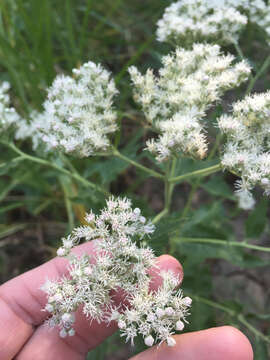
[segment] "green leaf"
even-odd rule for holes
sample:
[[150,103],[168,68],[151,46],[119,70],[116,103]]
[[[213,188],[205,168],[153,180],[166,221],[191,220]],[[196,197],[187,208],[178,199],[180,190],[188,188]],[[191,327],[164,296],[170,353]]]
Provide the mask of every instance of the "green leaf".
[[265,360],[270,357],[268,356],[269,354],[267,348],[267,344],[263,341],[257,337],[255,338],[254,351],[254,359],[259,360]]
[[259,237],[263,232],[267,221],[267,219],[268,199],[263,198],[260,202],[255,208],[249,215],[247,220],[245,224],[246,236],[249,238]]
[[223,177],[219,175],[216,175],[209,180],[209,181],[202,185],[202,186],[208,193],[213,195],[216,196],[221,196],[225,198],[231,199],[235,199],[234,198],[233,192],[231,188],[225,181]]

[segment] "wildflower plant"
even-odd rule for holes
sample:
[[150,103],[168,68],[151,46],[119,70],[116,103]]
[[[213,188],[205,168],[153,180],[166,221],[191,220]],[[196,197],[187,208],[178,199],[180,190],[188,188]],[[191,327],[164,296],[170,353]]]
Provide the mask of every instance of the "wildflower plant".
[[196,42],[212,42],[218,44],[225,45],[238,43],[241,33],[249,22],[254,23],[261,28],[265,32],[268,43],[270,38],[270,24],[269,5],[262,0],[217,0],[213,1],[203,0],[179,0],[166,8],[163,17],[158,21],[157,38],[160,42],[167,41],[188,46]]
[[[247,24],[262,28],[265,41],[269,43],[270,29],[269,6],[267,1],[231,0],[214,1],[198,0],[183,0],[170,4],[157,24],[157,43],[165,41],[175,46],[165,54],[159,49],[151,51],[152,63],[143,73],[138,68],[145,68],[139,60],[140,51],[125,63],[115,77],[105,67],[115,70],[110,59],[105,66],[89,61],[77,67],[78,57],[69,70],[56,67],[58,72],[38,110],[38,104],[30,104],[22,111],[18,98],[9,96],[9,83],[3,82],[0,86],[0,141],[4,161],[0,165],[3,183],[8,182],[0,197],[4,200],[9,192],[15,190],[14,197],[25,196],[29,201],[12,203],[7,209],[24,208],[35,217],[41,213],[53,218],[59,226],[63,225],[63,207],[68,221],[67,231],[56,256],[68,259],[67,274],[61,278],[45,279],[41,290],[47,295],[47,303],[43,310],[48,315],[46,325],[58,328],[60,337],[76,336],[76,316],[80,310],[88,320],[108,324],[115,322],[118,326],[120,335],[133,344],[140,336],[146,346],[164,343],[171,347],[175,345],[175,333],[209,325],[212,320],[198,304],[203,304],[225,312],[232,323],[240,323],[261,340],[269,342],[269,338],[252,325],[252,317],[225,303],[221,294],[220,303],[209,299],[211,286],[210,271],[204,260],[210,258],[227,260],[241,268],[267,264],[252,254],[251,250],[267,253],[270,248],[247,240],[238,241],[239,234],[233,234],[230,223],[236,219],[239,209],[249,210],[245,226],[247,238],[252,239],[267,230],[267,207],[264,199],[256,206],[257,195],[251,192],[257,186],[263,190],[266,198],[270,196],[270,91],[251,93],[270,65],[270,56],[258,67],[254,61],[247,61],[238,41]],[[179,279],[171,271],[161,271],[157,265],[157,256],[165,251],[184,262],[187,275],[184,290],[179,288]],[[76,255],[74,248],[81,242],[94,241],[94,254]],[[153,271],[163,279],[158,289],[151,289],[151,275]],[[122,303],[116,305],[115,292],[119,290],[124,294]],[[231,44],[234,55],[222,48]],[[45,248],[53,252],[52,241]],[[235,183],[236,191],[230,185],[227,180]]]

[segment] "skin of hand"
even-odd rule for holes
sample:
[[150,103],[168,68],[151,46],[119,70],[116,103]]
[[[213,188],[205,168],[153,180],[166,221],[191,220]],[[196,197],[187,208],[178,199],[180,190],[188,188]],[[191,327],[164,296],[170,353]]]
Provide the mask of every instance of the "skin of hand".
[[[15,360],[82,360],[86,358],[87,352],[94,348],[110,335],[117,330],[116,324],[98,324],[95,320],[91,323],[84,317],[82,313],[78,312],[75,325],[76,336],[61,339],[57,329],[50,329],[42,324],[49,315],[42,310],[47,302],[46,295],[39,289],[46,279],[56,279],[66,273],[67,260],[62,258],[56,258],[32,270],[27,272],[7,282],[0,287],[0,360]],[[175,359],[188,360],[253,360],[252,348],[247,338],[238,330],[230,326],[226,326],[173,336],[177,344],[173,347],[169,347],[165,344],[152,347],[131,359],[136,360],[171,360]],[[157,259],[159,268],[163,270],[171,270],[178,274],[181,282],[183,278],[183,270],[181,264],[174,258],[168,255],[163,255]],[[94,253],[94,244],[90,242],[76,247],[73,251],[77,254]],[[151,284],[152,289],[158,288],[162,281],[158,274],[152,271],[150,275],[152,279]],[[116,301],[122,301],[120,292],[116,297]]]

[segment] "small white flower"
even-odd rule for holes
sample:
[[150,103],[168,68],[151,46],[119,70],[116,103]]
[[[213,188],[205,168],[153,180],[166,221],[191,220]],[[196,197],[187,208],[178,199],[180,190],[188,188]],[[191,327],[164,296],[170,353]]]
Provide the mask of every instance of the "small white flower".
[[62,315],[62,321],[65,323],[73,323],[75,321],[75,317],[74,314],[68,313],[66,313]]
[[63,295],[61,293],[57,293],[53,296],[52,300],[53,298],[53,301],[57,302],[61,302],[63,299]]
[[120,321],[119,319],[118,324],[119,329],[125,329],[127,325],[126,325],[125,321],[121,320]]
[[54,306],[50,304],[48,304],[45,306],[45,310],[49,312],[53,312],[54,310]]
[[62,257],[66,255],[66,249],[62,247],[60,247],[57,251],[57,256]]
[[171,316],[173,316],[175,313],[174,309],[171,307],[167,307],[165,310],[166,315]]
[[159,318],[163,317],[165,314],[165,310],[160,308],[159,307],[156,311],[156,313],[158,317]]
[[167,341],[168,346],[172,347],[176,345],[176,342],[174,338],[170,337],[168,337],[166,341]]
[[59,333],[59,335],[62,339],[63,338],[67,337],[68,333],[67,332],[64,328],[62,328]]
[[145,345],[146,345],[150,347],[154,344],[154,338],[150,335],[149,335],[144,339]]
[[182,331],[184,328],[184,323],[180,320],[179,319],[176,323],[176,326],[175,327],[177,331]]
[[91,267],[89,266],[87,266],[84,270],[84,274],[87,275],[91,275],[93,271]]
[[187,306],[191,306],[192,302],[192,299],[189,297],[184,297],[182,300],[185,305]]

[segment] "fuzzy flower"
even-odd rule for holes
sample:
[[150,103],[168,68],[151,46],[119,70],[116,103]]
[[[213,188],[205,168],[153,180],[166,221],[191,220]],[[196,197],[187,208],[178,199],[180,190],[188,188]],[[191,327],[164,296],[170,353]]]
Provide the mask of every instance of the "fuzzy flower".
[[247,209],[254,207],[254,201],[250,192],[253,187],[258,184],[264,189],[266,194],[270,195],[270,124],[269,120],[270,116],[270,91],[264,93],[247,96],[241,101],[236,102],[233,106],[233,111],[231,115],[223,115],[218,122],[220,130],[227,136],[227,139],[222,160],[222,165],[242,177],[241,181],[237,183],[237,195],[239,198],[239,203],[242,208]]
[[31,115],[32,120],[29,124],[25,122],[19,129],[17,133],[17,138],[29,137],[29,132],[34,139],[33,147],[36,148],[38,143],[45,146],[48,151],[60,150],[66,153],[81,157],[89,156],[102,151],[107,151],[110,145],[109,135],[116,131],[117,127],[116,122],[116,113],[113,108],[113,98],[118,92],[112,79],[110,79],[110,73],[99,65],[89,62],[83,65],[78,69],[73,69],[73,77],[61,75],[57,76],[52,85],[48,90],[48,95],[47,99],[43,105],[44,111],[40,114],[35,113]]
[[[53,327],[58,325],[61,337],[72,336],[76,333],[73,327],[76,317],[76,312],[80,306],[87,319],[108,323],[116,321],[123,337],[132,342],[137,335],[143,336],[145,343],[150,346],[157,342],[165,341],[171,346],[175,343],[171,335],[184,329],[185,318],[191,305],[191,298],[183,297],[182,290],[174,290],[178,283],[178,279],[171,271],[160,272],[164,282],[157,291],[150,291],[150,282],[149,269],[154,267],[158,271],[155,257],[152,250],[144,245],[143,239],[151,234],[154,230],[154,226],[144,218],[138,208],[132,209],[129,199],[111,198],[107,201],[107,205],[98,216],[90,212],[86,217],[87,225],[75,229],[67,238],[63,239],[63,244],[57,251],[58,256],[63,256],[69,258],[69,276],[54,280],[47,280],[42,287],[48,297],[48,302],[44,309],[49,313],[48,324]],[[78,244],[82,238],[87,241],[96,240],[95,254],[90,257],[89,255],[77,256],[71,252],[72,247]],[[130,305],[121,309],[115,306],[113,291],[122,288],[125,294],[125,303]]]
[[0,128],[2,132],[6,131],[11,127],[17,126],[21,119],[17,112],[16,111],[13,107],[10,107],[10,98],[8,94],[8,92],[10,88],[10,84],[8,82],[4,82],[0,84]]
[[25,119],[21,119],[21,121],[20,122],[16,124],[15,135],[15,139],[20,140],[24,140],[27,138],[31,139],[32,143],[33,150],[35,150],[42,145],[43,145],[44,148],[43,138],[43,134],[40,130],[45,128],[48,123],[47,123],[43,113],[40,113],[36,111],[32,111],[32,112],[29,117],[29,120]]
[[188,46],[195,42],[205,41],[217,43],[223,45],[237,42],[242,31],[248,22],[254,23],[261,27],[265,32],[270,41],[270,7],[262,0],[215,0],[211,1],[205,0],[181,0],[172,4],[166,8],[163,17],[158,21],[157,38],[160,41],[167,41]]
[[163,67],[159,71],[159,76],[155,76],[150,68],[144,76],[133,65],[129,70],[134,87],[134,99],[142,108],[148,122],[160,135],[157,139],[151,139],[147,144],[148,150],[156,155],[159,161],[167,160],[171,156],[180,152],[196,158],[204,158],[207,151],[207,144],[203,127],[203,118],[212,104],[219,100],[225,91],[239,85],[249,77],[250,67],[243,61],[233,65],[234,57],[230,55],[224,55],[218,45],[200,44],[194,44],[191,50],[177,48],[175,52],[162,58]]

